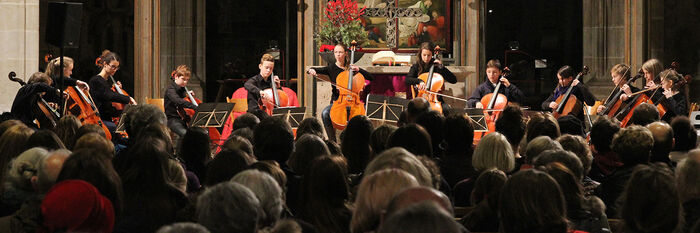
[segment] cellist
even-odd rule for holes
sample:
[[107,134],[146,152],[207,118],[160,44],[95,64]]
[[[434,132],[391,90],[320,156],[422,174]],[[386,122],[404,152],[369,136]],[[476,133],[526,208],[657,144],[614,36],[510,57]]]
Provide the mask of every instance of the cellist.
[[[595,102],[595,97],[586,86],[586,85],[574,79],[575,73],[572,67],[565,65],[557,71],[558,84],[554,91],[550,95],[541,105],[543,110],[551,110],[556,109],[559,105],[556,101],[558,97],[566,93],[569,86],[573,86],[571,93],[580,101],[584,101],[587,105],[592,106]],[[579,113],[576,117],[583,121],[583,111],[579,111]]]
[[[306,72],[313,76],[320,74],[327,75],[332,83],[336,83],[336,79],[338,75],[347,69],[351,69],[355,72],[360,72],[366,80],[374,80],[371,74],[355,65],[349,65],[350,63],[347,51],[347,47],[344,45],[339,43],[335,45],[333,52],[336,62],[332,64],[328,64],[326,67],[318,68],[311,68]],[[339,90],[334,86],[332,86],[332,95],[330,105],[323,109],[322,114],[322,119],[328,135],[331,140],[335,141],[335,131],[330,116],[330,112],[333,102],[339,98]]]
[[260,109],[258,103],[260,99],[266,96],[260,96],[266,94],[261,91],[271,87],[271,80],[275,82],[277,87],[280,87],[280,81],[279,77],[275,76],[271,78],[270,77],[273,72],[274,66],[274,57],[269,54],[263,54],[260,61],[259,67],[260,73],[250,78],[245,82],[244,87],[248,93],[247,99],[248,105],[248,111],[251,112],[257,109]]
[[52,107],[56,107],[55,103],[60,101],[60,91],[52,86],[52,79],[44,73],[40,72],[35,72],[29,79],[26,85],[22,86],[18,91],[13,102],[11,109],[11,113],[18,119],[30,127],[37,129],[38,127],[33,120],[37,118],[33,111],[33,107],[29,107],[37,104],[38,94],[42,95],[50,103],[54,103]]
[[623,101],[627,101],[632,93],[639,91],[640,90],[629,83],[621,84],[628,81],[631,77],[631,71],[630,67],[625,64],[617,64],[611,68],[610,73],[612,81],[615,86],[611,94],[605,102],[596,109],[596,113],[600,113],[604,111],[609,103],[617,101],[618,99],[613,99],[613,97],[617,95],[618,92],[622,91],[622,94],[619,95],[619,98]]
[[[661,81],[661,76],[659,75],[663,70],[663,64],[657,59],[650,59],[642,64],[642,70],[644,74],[645,81],[645,85],[644,89],[652,89],[659,88]],[[663,96],[662,91],[658,91],[653,94],[650,99],[651,99],[653,103],[657,103]],[[647,95],[651,95],[651,93],[647,93]]]
[[[120,94],[111,89],[112,85],[109,80],[120,68],[120,63],[118,55],[108,50],[104,50],[101,56],[96,61],[96,65],[101,68],[100,73],[92,77],[89,81],[91,87],[90,92],[94,102],[100,113],[100,117],[105,125],[112,134],[116,128],[115,122],[112,122],[112,118],[120,116],[121,113],[114,108],[111,103],[116,102],[124,104],[137,104],[133,98],[125,95]],[[117,85],[121,86],[121,82],[117,82]]]
[[492,59],[487,62],[486,67],[487,65],[486,71],[487,79],[474,90],[468,100],[467,106],[471,108],[482,108],[486,107],[479,101],[486,95],[494,92],[496,85],[500,82],[506,87],[501,89],[500,88],[499,93],[504,94],[510,103],[511,102],[522,104],[524,97],[523,92],[515,85],[509,82],[508,78],[501,77],[502,71],[502,67],[500,61],[497,59]]
[[[405,84],[408,86],[417,85],[418,89],[424,88],[426,84],[422,80],[418,78],[420,74],[428,72],[430,65],[435,63],[434,72],[442,75],[445,81],[453,84],[457,82],[456,76],[448,69],[445,67],[439,59],[433,59],[433,50],[434,46],[429,42],[424,42],[420,45],[420,49],[416,55],[418,58],[416,62],[411,67],[405,79]],[[448,108],[447,104],[443,101],[441,97],[438,97],[441,103],[443,110]]]
[[[187,101],[184,99],[187,95],[185,88],[191,77],[191,72],[188,66],[184,65],[181,65],[171,72],[171,80],[173,81],[167,88],[164,95],[164,108],[167,119],[167,124],[171,131],[182,137],[187,132],[187,125],[178,113],[178,108],[185,108],[194,109],[197,107],[191,102]],[[194,95],[194,92],[190,91],[190,95]]]
[[666,107],[667,111],[665,115],[661,119],[669,123],[673,117],[678,116],[688,116],[689,111],[688,106],[688,95],[685,87],[679,84],[683,81],[683,77],[674,70],[670,69],[664,71],[660,73],[661,78],[662,76],[661,86],[663,89],[663,96],[659,103],[663,104]]
[[57,87],[62,80],[64,86],[77,86],[85,91],[89,91],[89,85],[82,81],[77,79],[71,78],[73,67],[74,69],[74,61],[71,57],[63,56],[63,77],[61,81],[60,74],[60,57],[54,58],[48,62],[45,72],[52,80],[51,87]]

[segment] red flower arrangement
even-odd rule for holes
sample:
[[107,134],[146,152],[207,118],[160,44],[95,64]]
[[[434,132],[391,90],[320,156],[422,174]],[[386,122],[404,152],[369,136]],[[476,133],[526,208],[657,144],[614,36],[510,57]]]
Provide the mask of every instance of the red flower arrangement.
[[333,50],[334,45],[337,43],[341,43],[349,45],[352,40],[355,40],[360,45],[367,41],[367,33],[361,23],[360,19],[365,13],[365,7],[359,8],[356,0],[331,0],[326,5],[324,11],[324,16],[321,20],[321,24],[318,33],[316,33],[316,40],[321,44],[320,51]]

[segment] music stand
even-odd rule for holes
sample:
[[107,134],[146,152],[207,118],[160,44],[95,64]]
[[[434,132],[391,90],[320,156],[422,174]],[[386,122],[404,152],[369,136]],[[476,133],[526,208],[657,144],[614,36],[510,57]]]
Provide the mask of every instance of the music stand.
[[367,97],[365,109],[366,110],[365,114],[368,118],[382,122],[382,124],[385,122],[398,123],[400,115],[403,112],[409,101],[409,100],[402,98],[380,95],[369,94]]
[[273,111],[272,117],[275,117],[283,119],[286,122],[294,129],[299,127],[300,122],[305,118],[306,107],[282,107],[278,108],[274,108]]
[[222,127],[225,123],[228,116],[231,112],[235,105],[234,103],[201,103],[196,109],[194,116],[191,121],[190,127]]
[[113,132],[118,133],[122,133],[126,132],[125,129],[125,118],[127,110],[133,105],[125,105],[116,127],[115,131]]
[[485,132],[489,130],[488,127],[484,113],[484,109],[478,108],[466,108],[465,110],[464,108],[464,113],[472,120],[475,133],[476,132]]

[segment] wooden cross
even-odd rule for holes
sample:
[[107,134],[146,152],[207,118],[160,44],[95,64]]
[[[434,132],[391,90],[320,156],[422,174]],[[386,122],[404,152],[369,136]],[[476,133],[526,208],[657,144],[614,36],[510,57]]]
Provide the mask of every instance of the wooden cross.
[[386,41],[387,47],[392,48],[397,47],[398,29],[397,28],[398,19],[402,17],[419,17],[423,15],[422,9],[418,8],[402,8],[396,7],[395,0],[387,0],[385,8],[365,8],[365,14],[369,17],[382,17],[386,18]]

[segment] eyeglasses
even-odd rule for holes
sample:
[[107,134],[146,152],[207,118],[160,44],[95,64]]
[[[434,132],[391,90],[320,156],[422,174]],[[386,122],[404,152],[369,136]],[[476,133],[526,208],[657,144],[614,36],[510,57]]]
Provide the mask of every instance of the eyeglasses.
[[107,64],[107,66],[108,66],[115,70],[119,70],[120,68],[120,66],[114,66],[110,64]]

